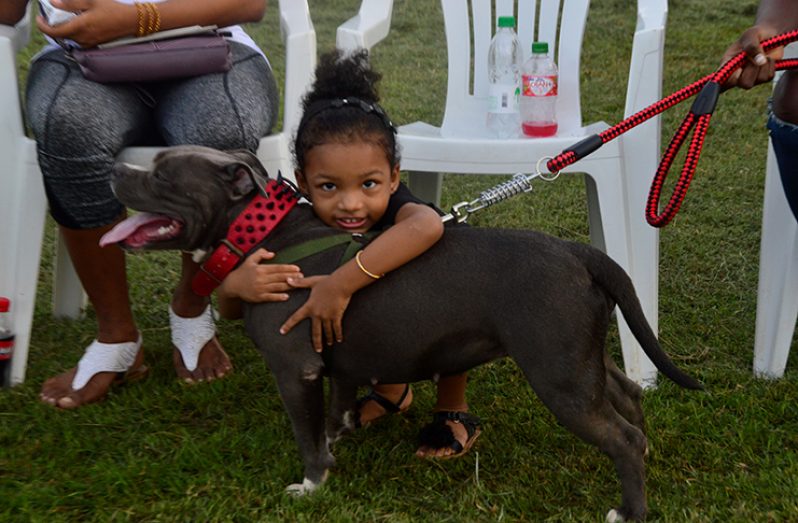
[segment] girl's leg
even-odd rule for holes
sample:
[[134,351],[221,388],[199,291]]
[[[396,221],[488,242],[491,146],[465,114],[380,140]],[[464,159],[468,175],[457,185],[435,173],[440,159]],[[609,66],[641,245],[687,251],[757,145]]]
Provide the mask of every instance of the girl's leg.
[[411,389],[408,384],[379,384],[372,387],[372,392],[368,395],[360,399],[358,403],[359,407],[358,412],[360,426],[365,426],[372,423],[378,419],[389,414],[407,411],[413,400],[413,394]]
[[[267,63],[256,51],[233,42],[233,67],[227,73],[208,75],[163,85],[154,92],[158,104],[156,116],[158,130],[168,145],[190,144],[207,146],[219,149],[247,149],[255,153],[261,137],[270,133],[278,113],[278,93],[275,80]],[[191,350],[199,350],[196,368],[189,370],[182,354],[190,349],[182,346],[174,350],[174,361],[178,375],[187,381],[202,381],[221,377],[232,370],[232,365],[216,337],[212,336],[203,346]],[[202,314],[209,302],[208,298],[198,296],[191,291],[191,281],[198,268],[188,255],[183,255],[183,273],[172,299],[173,318],[173,340],[180,344],[180,337],[174,335],[183,320],[196,318]]]
[[[52,215],[58,223],[78,275],[95,309],[98,326],[97,342],[109,344],[126,343],[128,354],[132,342],[134,354],[123,355],[123,346],[106,347],[113,363],[136,369],[142,366],[142,354],[135,344],[139,337],[129,304],[124,253],[117,247],[99,248],[99,237],[123,216],[124,210],[111,193],[109,179],[116,152],[137,136],[138,130],[146,126],[146,111],[134,90],[107,86],[86,81],[75,66],[56,51],[33,63],[29,77],[27,96],[28,119],[37,140],[39,159]],[[88,362],[82,369],[83,376],[75,384],[76,367],[45,382],[41,395],[42,401],[65,408],[73,408],[102,398],[117,375],[113,372],[90,373],[95,367]]]
[[[465,395],[467,382],[467,373],[445,377],[439,380],[437,388],[437,400],[433,412],[468,412],[468,406]],[[421,444],[415,455],[425,458],[439,458],[451,456],[457,453],[451,446],[435,447]],[[464,447],[468,445],[469,436],[468,431],[463,423],[459,423],[451,420],[446,420],[445,425],[450,429],[455,440]]]

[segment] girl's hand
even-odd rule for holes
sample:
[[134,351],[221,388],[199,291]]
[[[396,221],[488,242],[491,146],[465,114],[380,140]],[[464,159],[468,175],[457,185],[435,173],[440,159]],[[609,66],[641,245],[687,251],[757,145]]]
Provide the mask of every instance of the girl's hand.
[[342,318],[351,298],[351,294],[344,291],[327,275],[295,279],[291,277],[288,281],[291,286],[297,288],[311,288],[311,294],[305,304],[292,314],[280,328],[280,334],[286,334],[297,324],[307,318],[311,319],[312,342],[315,351],[320,353],[323,349],[323,337],[329,347],[336,341],[343,342],[342,325]]
[[62,24],[50,26],[40,14],[36,21],[38,28],[44,33],[53,38],[61,38],[73,40],[83,47],[89,48],[108,41],[123,37],[134,36],[137,30],[138,16],[135,6],[121,3],[111,0],[51,0],[53,7],[67,11],[80,13],[76,17]]
[[244,262],[227,276],[219,289],[225,296],[239,298],[244,301],[253,303],[262,302],[274,302],[285,301],[290,297],[286,292],[292,289],[288,283],[289,279],[302,277],[299,267],[292,265],[280,265],[262,264],[261,261],[273,258],[275,254],[265,249],[260,248],[246,258]]

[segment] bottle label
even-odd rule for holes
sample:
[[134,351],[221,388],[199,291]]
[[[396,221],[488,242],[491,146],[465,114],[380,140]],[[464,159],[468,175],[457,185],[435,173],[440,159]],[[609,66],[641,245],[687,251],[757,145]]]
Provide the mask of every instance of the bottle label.
[[530,97],[538,97],[557,96],[557,76],[555,75],[542,76],[536,75],[522,75],[522,87],[523,85],[522,95]]
[[12,354],[14,342],[14,336],[13,335],[9,336],[5,336],[2,338],[0,338],[0,360],[6,360],[10,359]]
[[489,88],[488,107],[488,112],[495,113],[506,113],[504,114],[518,113],[518,97],[521,91],[518,87],[511,84],[490,84]]

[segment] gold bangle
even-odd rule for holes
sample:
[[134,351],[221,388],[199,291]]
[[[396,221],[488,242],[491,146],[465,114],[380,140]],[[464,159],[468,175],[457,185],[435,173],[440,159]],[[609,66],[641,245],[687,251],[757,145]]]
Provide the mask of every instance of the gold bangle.
[[145,35],[146,27],[146,20],[147,16],[146,7],[142,3],[138,2],[134,2],[137,12],[137,26],[136,37],[141,37]]
[[147,34],[151,34],[160,30],[160,14],[158,9],[156,5],[150,1],[145,3],[148,13],[148,23]]
[[359,268],[368,276],[376,280],[382,278],[384,274],[377,275],[367,270],[364,266],[360,258],[362,251],[358,251],[355,256],[356,262]]

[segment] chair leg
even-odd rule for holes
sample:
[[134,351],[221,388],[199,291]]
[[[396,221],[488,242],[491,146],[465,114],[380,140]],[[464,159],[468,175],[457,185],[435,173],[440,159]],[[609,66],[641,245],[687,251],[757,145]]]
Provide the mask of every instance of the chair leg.
[[72,262],[64,240],[58,232],[55,240],[56,247],[53,281],[53,316],[61,318],[77,319],[81,317],[87,305],[87,297]]
[[441,195],[443,175],[441,173],[415,172],[408,172],[408,185],[410,190],[414,195],[423,200],[434,204],[440,206]]
[[798,314],[798,227],[785,198],[772,150],[769,148],[768,166],[766,175],[760,260],[753,370],[755,375],[766,378],[779,378],[784,374]]
[[[585,178],[587,193],[591,243],[604,251],[628,272],[637,288],[638,284],[633,277],[633,267],[631,238],[628,223],[628,212],[626,208],[626,196],[619,188],[624,186],[620,170],[614,162],[601,172],[589,173]],[[629,378],[644,387],[650,387],[656,385],[657,369],[642,350],[621,314],[618,314],[619,329],[625,372]],[[653,304],[641,302],[644,312],[651,310]]]
[[11,373],[10,380],[12,385],[21,384],[25,378],[34,311],[43,235],[47,204],[42,183],[35,160],[34,145],[26,139],[17,146],[29,153],[21,160],[24,164],[22,169],[15,172],[17,185],[13,187],[9,184],[4,186],[12,197],[9,210],[13,215],[10,221],[3,221],[17,238],[9,245],[5,245],[4,254],[16,258],[7,266],[3,265],[5,270],[13,272],[14,276],[12,300],[13,327],[16,335],[14,351],[11,363]]

